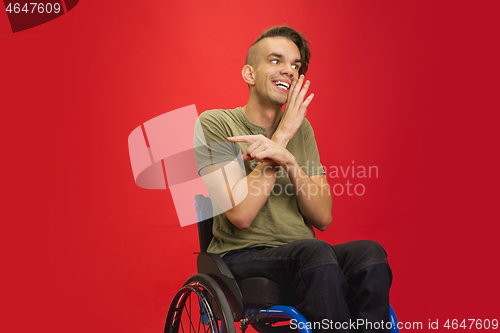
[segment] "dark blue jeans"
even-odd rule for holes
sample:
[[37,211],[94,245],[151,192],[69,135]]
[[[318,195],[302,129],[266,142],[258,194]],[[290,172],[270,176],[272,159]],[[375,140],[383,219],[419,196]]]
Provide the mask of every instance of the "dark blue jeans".
[[333,246],[321,240],[308,239],[296,241],[276,248],[243,249],[228,253],[223,258],[237,280],[258,276],[267,278],[291,290],[295,295],[297,302],[296,307],[312,325],[317,325],[313,332],[387,332],[390,330],[378,328],[383,324],[384,328],[389,320],[389,290],[392,280],[392,273],[387,260],[387,254],[380,244],[372,241],[355,241]]

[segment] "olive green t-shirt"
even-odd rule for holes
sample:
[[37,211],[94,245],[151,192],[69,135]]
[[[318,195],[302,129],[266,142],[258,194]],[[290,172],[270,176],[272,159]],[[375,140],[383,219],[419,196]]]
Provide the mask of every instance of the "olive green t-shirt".
[[[208,252],[223,255],[229,251],[244,248],[261,246],[276,247],[298,240],[316,238],[312,227],[305,222],[299,210],[294,188],[286,171],[280,166],[275,184],[271,193],[261,210],[256,216],[249,228],[241,229],[233,225],[223,213],[214,216],[213,232],[214,236],[208,248]],[[230,110],[207,110],[200,115],[199,119],[207,150],[195,150],[198,167],[198,172],[205,167],[217,163],[237,159],[244,168],[247,175],[256,167],[258,161],[242,161],[239,157],[252,143],[241,142],[228,144],[227,137],[234,136],[261,134],[267,136],[265,128],[254,124],[247,118],[240,107]],[[325,173],[321,164],[313,130],[308,120],[304,118],[300,127],[286,147],[295,157],[298,163],[308,176],[312,176]],[[195,146],[200,144],[200,140],[195,136]],[[217,212],[216,206],[213,212]]]

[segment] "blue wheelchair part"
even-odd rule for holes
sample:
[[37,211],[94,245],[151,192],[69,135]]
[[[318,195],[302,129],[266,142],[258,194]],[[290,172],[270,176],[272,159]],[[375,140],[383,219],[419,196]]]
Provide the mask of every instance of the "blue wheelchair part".
[[390,306],[390,321],[392,325],[391,326],[390,332],[393,333],[399,333],[398,323],[395,312],[394,311],[391,305]]
[[[259,308],[255,313],[253,309],[244,310],[244,314],[245,318],[249,316],[256,316],[259,314],[266,314],[266,318],[279,319],[290,320],[294,319],[294,325],[297,329],[299,333],[312,333],[311,329],[308,327],[306,318],[299,312],[293,307],[277,305],[269,308]],[[391,326],[390,333],[399,333],[398,322],[394,310],[390,304],[390,318]],[[265,333],[266,332],[259,327],[254,326],[254,329],[261,333]]]
[[[266,318],[276,319],[293,320],[297,327],[298,333],[309,333],[313,332],[307,327],[307,321],[305,317],[293,307],[287,306],[276,305],[269,308],[258,308],[254,313],[254,309],[249,309],[244,311],[244,318],[256,316],[260,314],[264,314]],[[261,333],[265,333],[265,331],[260,327],[256,325],[251,325],[254,329]]]

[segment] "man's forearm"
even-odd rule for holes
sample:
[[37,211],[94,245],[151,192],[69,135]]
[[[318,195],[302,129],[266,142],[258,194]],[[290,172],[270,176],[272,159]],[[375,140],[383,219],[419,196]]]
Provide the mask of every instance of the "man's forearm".
[[325,230],[331,222],[332,218],[331,214],[332,204],[332,200],[326,180],[322,182],[317,183],[310,178],[296,162],[292,166],[288,167],[287,171],[290,179],[295,189],[299,208],[306,220],[319,230]]
[[225,212],[226,217],[238,228],[245,229],[249,227],[258,213],[266,202],[271,192],[276,181],[277,167],[274,162],[265,162],[263,163],[258,163],[254,170],[247,176],[239,180],[231,189],[233,197],[235,203],[237,203],[235,207]]
[[275,142],[281,146],[285,148],[286,148],[288,143],[291,138],[285,133],[279,130],[277,130],[273,135],[271,139],[271,140]]

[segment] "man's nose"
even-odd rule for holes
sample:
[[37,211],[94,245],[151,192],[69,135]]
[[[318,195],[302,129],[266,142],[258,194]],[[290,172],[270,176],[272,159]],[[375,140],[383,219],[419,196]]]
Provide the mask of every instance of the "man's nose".
[[293,78],[295,75],[296,74],[294,68],[293,70],[292,65],[286,64],[285,64],[281,71],[282,76],[283,75],[286,75],[293,79]]

